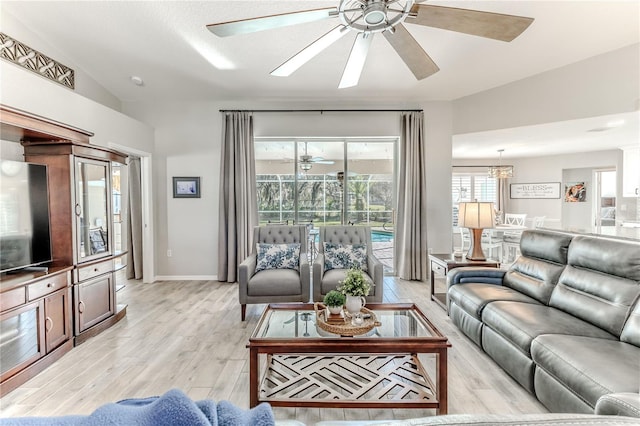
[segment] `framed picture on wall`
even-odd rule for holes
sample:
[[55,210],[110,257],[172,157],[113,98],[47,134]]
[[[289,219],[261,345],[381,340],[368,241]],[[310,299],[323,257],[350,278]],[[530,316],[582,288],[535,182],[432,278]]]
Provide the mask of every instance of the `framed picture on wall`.
[[200,177],[173,177],[173,198],[200,198]]
[[565,195],[564,202],[586,202],[586,187],[585,182],[570,182],[565,184]]

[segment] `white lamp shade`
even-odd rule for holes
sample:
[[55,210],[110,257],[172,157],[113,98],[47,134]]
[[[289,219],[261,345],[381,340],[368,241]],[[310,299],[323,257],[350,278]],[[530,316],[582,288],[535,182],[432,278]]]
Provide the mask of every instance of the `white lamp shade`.
[[494,203],[490,202],[465,202],[459,203],[458,220],[458,226],[474,229],[479,229],[492,228],[495,223],[495,218]]

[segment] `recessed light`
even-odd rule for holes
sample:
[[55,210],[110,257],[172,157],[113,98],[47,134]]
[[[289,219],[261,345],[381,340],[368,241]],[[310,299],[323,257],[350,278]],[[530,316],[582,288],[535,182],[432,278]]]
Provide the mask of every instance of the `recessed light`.
[[138,76],[131,76],[131,78],[130,78],[133,83],[138,86],[143,86],[144,84],[144,82],[142,78]]

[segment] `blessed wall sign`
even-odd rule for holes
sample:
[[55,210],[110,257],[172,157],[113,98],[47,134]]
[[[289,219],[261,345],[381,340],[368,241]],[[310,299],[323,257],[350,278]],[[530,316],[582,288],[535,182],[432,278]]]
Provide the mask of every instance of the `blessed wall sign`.
[[528,183],[510,184],[510,199],[560,199],[560,190],[561,184],[558,182],[544,182],[542,183]]

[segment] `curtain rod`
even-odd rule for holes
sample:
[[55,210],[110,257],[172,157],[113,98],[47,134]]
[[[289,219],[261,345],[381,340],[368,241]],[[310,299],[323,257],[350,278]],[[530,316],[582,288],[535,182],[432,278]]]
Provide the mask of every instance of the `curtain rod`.
[[222,109],[218,111],[223,113],[230,112],[239,112],[262,113],[269,113],[276,112],[274,113],[291,112],[317,112],[321,113],[328,112],[423,112],[423,109],[273,109],[251,110],[230,110]]

